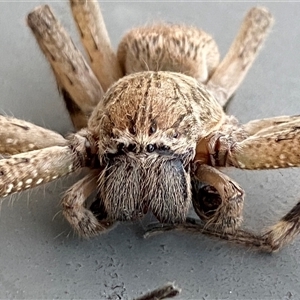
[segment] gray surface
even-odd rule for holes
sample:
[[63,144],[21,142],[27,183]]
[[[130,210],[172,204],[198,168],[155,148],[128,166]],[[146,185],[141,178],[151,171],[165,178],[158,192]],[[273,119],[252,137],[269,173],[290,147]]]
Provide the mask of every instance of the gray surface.
[[[169,233],[146,240],[142,238],[145,223],[120,225],[108,234],[89,240],[81,240],[72,233],[69,226],[60,213],[59,200],[63,192],[75,178],[70,178],[5,200],[2,205],[0,219],[0,298],[51,298],[128,299],[168,281],[175,281],[183,290],[180,299],[300,299],[299,275],[300,239],[276,255],[263,254],[205,237],[178,233]],[[57,92],[55,83],[49,67],[25,24],[25,15],[42,1],[28,2],[0,2],[0,87],[1,95],[0,106],[3,113],[34,122],[65,134],[73,129]],[[252,119],[285,114],[300,114],[299,64],[300,60],[300,3],[264,3],[275,16],[276,23],[262,52],[229,107],[229,112],[239,117],[244,122]],[[223,55],[230,44],[246,11],[256,3],[225,3],[123,2],[102,2],[102,8],[110,35],[115,46],[123,33],[132,26],[155,20],[163,20],[193,24],[210,32],[216,39]],[[258,230],[275,221],[300,198],[300,170],[285,170],[253,172],[233,170],[229,172],[246,190],[245,227]],[[66,2],[49,2],[67,28],[78,41]]]

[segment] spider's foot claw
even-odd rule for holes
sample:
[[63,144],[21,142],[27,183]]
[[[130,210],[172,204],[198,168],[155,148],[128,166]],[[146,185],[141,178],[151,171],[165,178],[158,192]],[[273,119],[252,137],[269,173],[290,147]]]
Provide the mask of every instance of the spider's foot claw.
[[177,227],[175,225],[169,224],[156,223],[152,223],[147,226],[147,229],[144,235],[143,236],[145,239],[164,232],[173,230]]
[[65,217],[77,233],[80,236],[84,238],[90,238],[100,234],[108,230],[113,224],[113,222],[109,220],[103,220],[100,222],[95,216],[92,212],[86,209],[82,209],[76,212],[76,213],[65,206],[63,213]]
[[150,292],[149,292],[138,298],[133,299],[136,300],[145,300],[156,299],[158,300],[163,299],[176,297],[181,291],[181,289],[176,286],[172,283],[167,283],[167,284]]

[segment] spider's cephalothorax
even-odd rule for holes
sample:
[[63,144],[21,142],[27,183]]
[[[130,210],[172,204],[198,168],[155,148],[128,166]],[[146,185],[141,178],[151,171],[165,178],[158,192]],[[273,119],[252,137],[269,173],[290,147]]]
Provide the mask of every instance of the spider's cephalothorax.
[[[0,116],[0,153],[12,156],[0,160],[0,196],[4,197],[12,193],[28,189],[53,180],[82,168],[88,168],[89,172],[68,191],[62,201],[63,213],[74,229],[82,236],[89,237],[103,232],[119,220],[134,220],[151,211],[164,226],[159,230],[178,228],[196,231],[255,247],[267,251],[275,251],[299,234],[300,220],[300,203],[262,235],[256,235],[239,229],[242,219],[244,193],[238,184],[220,171],[220,167],[235,167],[245,169],[262,169],[300,166],[298,151],[300,144],[300,116],[289,117],[285,116],[253,121],[240,126],[236,118],[226,115],[223,109],[247,73],[272,24],[272,18],[265,8],[253,8],[247,13],[240,30],[227,55],[219,63],[219,54],[216,43],[208,34],[194,27],[162,24],[133,29],[122,39],[116,55],[112,49],[97,2],[80,0],[70,0],[72,12],[80,33],[83,44],[90,60],[89,65],[56,19],[48,6],[38,7],[28,15],[28,23],[45,55],[50,63],[74,125],[80,131],[65,138],[58,134],[27,122]],[[203,223],[196,222],[186,216],[191,204]],[[87,199],[96,190],[96,197],[89,207]]]
[[100,163],[106,167],[101,172],[99,182],[99,194],[110,217],[119,220],[129,220],[150,209],[160,221],[169,223],[184,222],[191,202],[190,171],[190,165],[195,156],[196,142],[219,124],[223,116],[222,108],[215,100],[211,101],[207,91],[201,87],[195,79],[177,73],[155,72],[148,71],[134,74],[119,80],[106,94],[103,100],[94,111],[89,121],[88,130],[98,141]]

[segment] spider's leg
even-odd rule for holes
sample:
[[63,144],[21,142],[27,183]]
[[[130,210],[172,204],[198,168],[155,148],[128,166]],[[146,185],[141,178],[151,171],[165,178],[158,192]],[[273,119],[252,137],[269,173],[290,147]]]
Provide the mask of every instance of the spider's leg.
[[199,233],[225,240],[257,250],[271,253],[279,250],[288,243],[293,240],[295,236],[299,233],[299,219],[297,223],[284,223],[280,222],[264,234],[256,234],[249,231],[239,229],[234,232],[225,232],[219,229],[211,228],[207,227],[205,223],[202,223],[192,218],[187,218],[186,222],[178,225],[163,225],[158,223],[149,225],[149,231],[144,235],[145,239],[154,235],[168,231],[173,231],[173,230],[193,233],[197,234]]
[[53,71],[55,75],[58,87],[62,94],[74,125],[78,130],[87,126],[87,119],[97,104],[102,98],[103,94],[102,88],[96,77],[82,55],[76,47],[73,42],[60,23],[56,19],[49,7],[46,5],[38,7],[28,15],[27,21],[29,26],[34,34],[41,49],[50,63]]
[[7,155],[12,155],[53,146],[63,146],[67,145],[68,141],[59,134],[55,132],[22,120],[17,119],[12,117],[2,116],[0,114],[0,154]]
[[10,194],[22,191],[40,185],[40,184],[49,182],[73,172],[81,167],[81,163],[78,156],[75,155],[74,150],[67,146],[62,147],[58,146],[54,146],[38,150],[32,151],[14,155],[6,159],[0,159],[0,197],[5,197]]
[[299,202],[282,218],[281,218],[279,222],[272,226],[264,233],[262,237],[267,241],[268,245],[270,245],[271,251],[276,251],[278,250],[295,239],[300,232],[300,202]]
[[199,165],[195,172],[196,179],[209,185],[202,188],[198,189],[196,194],[193,194],[193,204],[195,211],[198,215],[206,224],[206,228],[217,228],[223,232],[233,232],[239,227],[243,220],[242,213],[244,201],[244,191],[240,188],[238,184],[217,169],[207,165]]
[[[300,116],[289,117],[283,116],[262,120],[252,121],[244,126],[245,133],[252,134],[247,136],[242,140],[232,140],[230,136],[218,136],[210,146],[209,154],[213,156],[214,166],[233,166],[238,168],[254,170],[257,169],[274,169],[300,166],[300,158],[298,150],[300,146]],[[287,243],[294,239],[299,234],[300,228],[300,201],[280,221],[269,229],[265,234],[257,235],[247,232],[238,229],[234,234],[215,231],[214,233],[209,227],[202,230],[202,232],[240,243],[255,246],[260,249],[271,252],[277,250]]]
[[[113,225],[113,221],[107,220],[107,214],[101,199],[97,199],[92,205],[91,210],[86,208],[86,203],[87,199],[93,192],[97,190],[97,181],[99,177],[99,170],[93,170],[87,175],[82,179],[72,186],[67,192],[62,200],[63,213],[64,215],[71,225],[80,236],[87,237],[91,237],[96,235],[106,230]],[[97,201],[97,207],[95,206]]]
[[134,298],[134,300],[160,300],[170,298],[172,298],[178,295],[181,291],[181,290],[172,283],[167,283],[167,284],[143,295],[137,298]]
[[178,225],[170,224],[153,223],[148,226],[148,229],[144,237],[147,238],[157,234],[169,231],[181,231],[194,233],[198,234],[198,233],[226,240],[231,242],[249,247],[254,247],[254,248],[262,251],[271,252],[278,250],[273,249],[269,242],[268,244],[267,238],[263,235],[258,235],[254,233],[240,229],[233,232],[225,232],[218,228],[208,228],[204,222],[200,222],[192,218],[187,218],[185,223],[179,224]]
[[[228,147],[226,155],[225,164],[231,166],[244,169],[272,169],[294,167],[300,167],[300,161],[299,151],[300,145],[300,117],[298,116],[289,118],[285,117],[280,117],[254,122],[245,125],[245,129],[251,131],[256,133],[241,141],[234,143]],[[223,142],[218,140],[219,145]],[[260,125],[265,124],[265,127]]]
[[273,21],[272,17],[266,9],[258,7],[256,8],[252,8],[247,14],[244,19],[241,27],[227,54],[216,69],[209,81],[207,85],[218,100],[222,106],[226,106],[227,101],[239,86],[252,64],[272,25]]
[[248,135],[260,135],[270,133],[279,133],[288,129],[294,128],[296,127],[300,127],[300,118],[299,114],[294,116],[281,116],[262,119],[254,120],[247,123],[243,125],[243,129],[247,132]]
[[279,250],[287,244],[294,240],[300,232],[300,201],[279,221],[268,229],[262,234],[257,234],[244,230],[239,229],[234,232],[225,232],[219,229],[211,228],[207,227],[205,223],[200,223],[191,218],[188,218],[186,223],[180,224],[175,226],[171,225],[153,224],[144,237],[148,237],[154,234],[161,232],[173,230],[180,230],[193,232],[197,233],[197,232],[230,241],[239,244],[255,248],[255,249],[267,252],[275,252]]
[[5,197],[10,194],[18,192],[49,182],[73,172],[84,167],[95,168],[98,164],[96,143],[87,130],[81,130],[81,131],[68,137],[68,146],[54,146],[32,151],[22,153],[10,156],[7,158],[0,159],[0,197]]
[[299,151],[300,143],[300,116],[282,116],[272,118],[252,121],[240,127],[237,127],[233,132],[219,131],[215,132],[198,142],[195,159],[196,161],[218,167],[225,167],[232,166],[237,168],[253,170],[262,169],[273,169],[293,167],[300,167],[300,161]]
[[91,67],[103,89],[105,91],[116,81],[123,76],[120,66],[115,53],[112,48],[111,44],[99,6],[97,1],[75,0],[70,0],[71,7],[74,19],[76,23],[85,49],[90,59]]

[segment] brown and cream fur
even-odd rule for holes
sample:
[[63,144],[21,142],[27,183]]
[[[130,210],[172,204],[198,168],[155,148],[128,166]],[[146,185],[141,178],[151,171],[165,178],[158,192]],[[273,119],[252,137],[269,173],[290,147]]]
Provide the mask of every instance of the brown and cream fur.
[[[228,53],[221,62],[217,46],[211,36],[200,30],[191,26],[160,24],[133,29],[122,39],[116,55],[112,49],[100,10],[95,1],[70,0],[71,8],[90,62],[86,61],[55,17],[49,6],[38,7],[28,15],[28,23],[41,49],[50,63],[74,125],[79,131],[64,138],[58,134],[49,132],[24,121],[7,118],[0,119],[4,126],[5,133],[0,131],[0,149],[11,157],[0,160],[0,196],[4,197],[55,179],[84,168],[88,168],[89,173],[67,191],[62,201],[63,213],[74,229],[82,236],[90,237],[108,230],[117,221],[135,220],[150,211],[165,227],[152,227],[152,231],[165,230],[171,227],[199,232],[255,247],[265,251],[275,251],[293,239],[299,232],[300,209],[298,204],[276,224],[263,234],[257,235],[241,230],[244,193],[237,183],[221,172],[219,168],[231,166],[248,169],[276,168],[300,165],[300,160],[294,147],[299,145],[300,116],[257,120],[241,126],[235,117],[225,115],[223,108],[250,68],[272,24],[272,17],[265,8],[253,8],[247,13],[240,30]],[[189,219],[187,213],[192,204],[202,223]],[[87,198],[95,191],[96,197],[91,205],[87,205]],[[47,135],[47,142],[41,143],[35,140]],[[15,147],[7,147],[10,141],[15,141]],[[267,148],[273,150],[265,154]],[[37,134],[28,134],[28,130]]]

